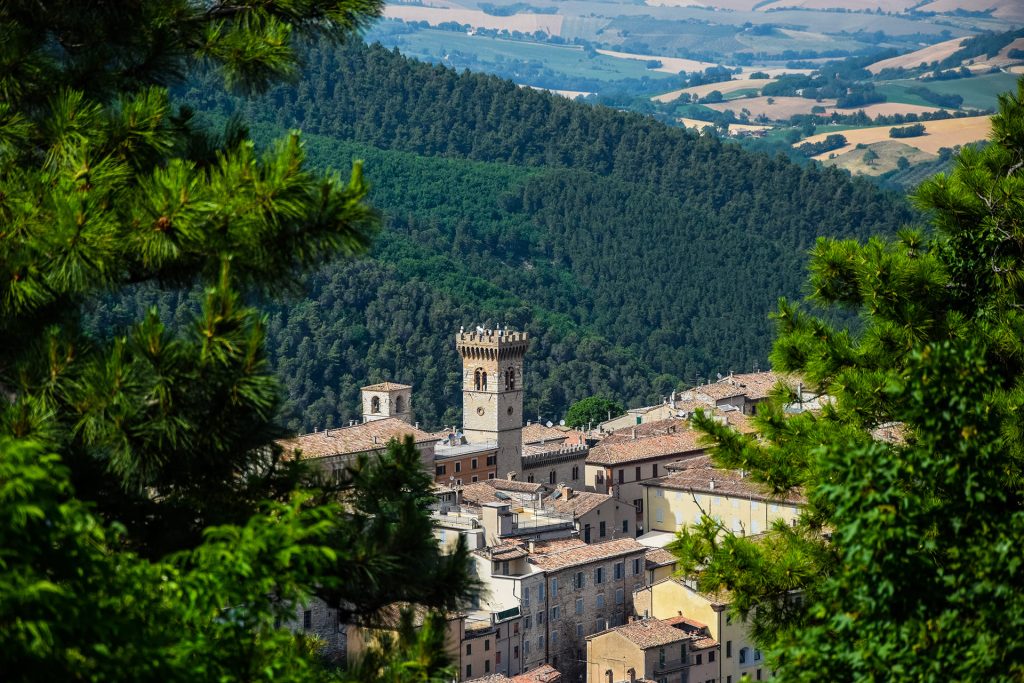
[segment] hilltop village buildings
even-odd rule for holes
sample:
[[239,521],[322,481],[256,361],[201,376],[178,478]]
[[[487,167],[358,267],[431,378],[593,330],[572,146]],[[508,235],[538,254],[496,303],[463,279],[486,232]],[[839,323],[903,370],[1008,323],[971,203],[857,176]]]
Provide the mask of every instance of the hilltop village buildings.
[[[705,595],[675,574],[675,557],[666,548],[680,528],[710,515],[731,533],[751,536],[763,533],[775,522],[794,523],[805,500],[797,493],[772,498],[740,471],[718,469],[711,462],[700,435],[688,421],[698,408],[743,432],[752,432],[750,419],[779,382],[788,382],[798,398],[794,411],[816,407],[799,382],[768,371],[733,376],[671,396],[658,405],[633,410],[586,431],[523,421],[523,369],[530,338],[524,332],[479,329],[455,335],[455,346],[462,360],[463,428],[428,432],[415,421],[413,387],[388,381],[362,388],[362,421],[342,428],[319,431],[279,442],[288,456],[311,459],[329,476],[338,476],[359,457],[382,453],[392,439],[411,438],[435,484],[434,533],[443,547],[464,539],[472,553],[473,568],[484,589],[474,606],[449,616],[448,649],[462,681],[579,682],[738,683],[744,675],[759,681],[772,677],[743,622],[729,613],[729,595]],[[325,604],[300,608],[290,628],[318,632],[331,655],[341,659],[357,655],[378,630],[390,630],[386,614],[374,629],[339,623]]]

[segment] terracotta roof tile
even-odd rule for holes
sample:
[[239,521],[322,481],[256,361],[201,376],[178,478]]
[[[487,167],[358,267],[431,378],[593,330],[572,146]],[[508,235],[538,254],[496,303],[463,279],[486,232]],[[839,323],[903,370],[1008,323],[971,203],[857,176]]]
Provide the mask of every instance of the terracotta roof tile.
[[[615,430],[605,436],[601,443],[608,444],[634,440],[634,433],[637,439],[655,436],[660,436],[669,433],[684,431],[688,429],[688,421],[673,417]],[[707,408],[705,403],[697,407]]]
[[550,488],[543,484],[516,480],[500,479],[487,479],[484,483],[498,490],[526,493],[536,493],[547,490]]
[[615,465],[669,456],[703,452],[705,448],[700,442],[703,434],[693,430],[681,430],[675,433],[610,443],[606,441],[592,448],[586,460],[586,464]]
[[677,615],[679,616],[667,618],[665,621],[676,627],[693,633],[700,632],[706,632],[709,627],[703,623],[692,619],[684,615]]
[[772,495],[756,482],[742,475],[739,471],[722,469],[711,467],[692,467],[687,469],[679,470],[658,479],[642,483],[642,485],[674,490],[688,491],[725,496],[735,496],[772,503],[806,504],[806,498],[800,491],[793,491],[783,495]]
[[598,543],[588,544],[581,542],[579,546],[546,552],[538,547],[536,553],[531,555],[530,561],[542,570],[549,571],[555,571],[571,567],[618,557],[634,553],[641,554],[648,549],[630,537]]
[[676,563],[678,559],[673,553],[663,548],[650,548],[645,555],[647,567],[658,567],[665,566]]
[[479,549],[473,552],[483,557],[493,560],[510,560],[525,557],[529,554],[520,542],[511,541]]
[[550,499],[545,502],[545,507],[564,514],[572,514],[576,517],[586,514],[602,504],[613,499],[611,495],[593,492],[579,491],[574,491],[571,498],[567,499],[564,496],[556,499]]
[[800,382],[799,377],[772,371],[755,373],[735,374],[720,380],[719,384],[729,384],[737,388],[742,389],[745,396],[750,399],[755,400],[766,398],[780,381],[795,390]]
[[662,647],[666,645],[691,639],[690,635],[684,631],[660,619],[640,619],[614,628],[609,631],[618,634],[644,650],[656,647]]
[[565,441],[569,436],[568,432],[553,426],[549,427],[541,423],[532,423],[522,428],[522,444],[532,444],[544,441],[545,443]]
[[704,399],[709,399],[712,401],[716,401],[743,395],[745,394],[744,390],[723,380],[718,382],[699,386],[685,393],[692,394],[696,400]]
[[562,674],[552,666],[548,664],[543,665],[519,675],[512,677],[512,683],[560,683],[562,680]]
[[381,383],[365,386],[360,389],[363,391],[393,391],[397,390],[412,389],[411,385],[401,384],[387,381]]
[[326,430],[280,440],[276,442],[285,449],[285,457],[293,457],[296,450],[301,450],[304,458],[317,458],[373,451],[385,448],[391,439],[401,439],[408,435],[417,443],[436,441],[435,437],[397,418],[386,418],[358,424],[353,426]]

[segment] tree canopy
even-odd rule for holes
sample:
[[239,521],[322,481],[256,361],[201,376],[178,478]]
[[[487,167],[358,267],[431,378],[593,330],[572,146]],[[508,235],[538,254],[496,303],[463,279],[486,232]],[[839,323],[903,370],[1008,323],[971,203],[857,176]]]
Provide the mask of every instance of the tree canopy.
[[785,414],[786,391],[779,390],[773,408],[758,413],[759,438],[740,436],[705,418],[699,423],[722,444],[713,455],[719,465],[747,470],[770,491],[803,490],[809,503],[794,528],[778,525],[757,540],[722,534],[711,520],[681,532],[677,547],[685,568],[703,590],[731,589],[736,611],[751,617],[754,630],[780,680],[1013,680],[1022,677],[1024,585],[1019,549],[1024,538],[1024,501],[1021,476],[1024,435],[1019,417],[1024,403],[1024,283],[1020,276],[1024,254],[1024,84],[1002,96],[988,147],[962,149],[949,176],[938,175],[918,187],[913,200],[931,216],[931,231],[904,229],[896,239],[820,240],[811,255],[811,303],[858,312],[861,327],[855,332],[836,328],[803,308],[783,301],[776,316],[779,333],[771,358],[775,369],[798,374],[830,398],[820,413]]
[[[330,257],[364,254],[380,222],[357,163],[346,177],[311,171],[297,132],[259,151],[236,120],[215,134],[196,123],[189,108],[173,105],[167,90],[199,63],[233,89],[256,92],[297,72],[300,44],[311,39],[342,39],[380,13],[378,0],[170,1],[5,3],[0,8],[0,329],[0,618],[0,670],[5,680],[315,680],[348,676],[322,666],[311,643],[274,628],[275,619],[316,593],[346,619],[357,619],[398,601],[448,610],[472,592],[464,546],[445,556],[432,536],[426,505],[430,481],[412,444],[394,444],[380,460],[362,461],[337,482],[324,482],[301,460],[284,461],[274,442],[281,391],[263,349],[267,319],[245,300],[295,285],[301,275]],[[145,287],[175,289],[185,286],[203,293],[185,326],[167,327],[154,307],[118,327],[86,335],[81,321],[101,298]],[[447,674],[443,657],[426,658],[415,648],[436,645],[436,632],[426,628],[354,674],[423,680]]]
[[593,396],[578,401],[571,406],[566,416],[566,425],[572,427],[585,427],[591,424],[596,424],[623,414],[625,410],[622,405],[611,399],[600,396]]

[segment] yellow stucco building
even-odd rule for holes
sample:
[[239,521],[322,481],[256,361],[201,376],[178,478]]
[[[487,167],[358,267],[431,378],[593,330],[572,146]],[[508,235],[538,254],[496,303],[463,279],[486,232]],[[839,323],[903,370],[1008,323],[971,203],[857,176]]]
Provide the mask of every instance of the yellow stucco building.
[[763,488],[739,471],[714,468],[706,455],[680,464],[678,469],[665,476],[643,483],[644,529],[649,532],[656,531],[676,532],[685,525],[695,525],[705,514],[719,521],[724,529],[740,535],[756,535],[765,532],[777,519],[789,524],[795,523],[806,500],[800,493],[794,492],[784,496],[773,496],[766,493]]

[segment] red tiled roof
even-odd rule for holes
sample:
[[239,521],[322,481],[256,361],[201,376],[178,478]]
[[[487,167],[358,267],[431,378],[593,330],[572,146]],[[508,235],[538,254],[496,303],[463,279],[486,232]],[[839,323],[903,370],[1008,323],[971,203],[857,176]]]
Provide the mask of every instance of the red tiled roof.
[[613,499],[611,495],[593,492],[579,491],[574,491],[571,498],[567,499],[564,496],[556,499],[548,499],[543,507],[565,514],[571,514],[577,517],[586,514],[602,504]]
[[641,619],[613,628],[609,632],[618,634],[644,650],[656,647],[662,647],[666,645],[691,639],[689,634],[660,619]]
[[650,548],[645,555],[647,566],[659,567],[675,563],[679,560],[673,553],[663,548]]
[[522,427],[522,444],[534,444],[543,441],[546,443],[565,441],[569,436],[568,432],[553,426],[549,427],[541,423],[532,423]]
[[642,484],[666,489],[696,492],[724,496],[734,496],[773,503],[806,504],[806,498],[802,492],[794,490],[785,494],[775,495],[768,493],[762,486],[735,470],[729,470],[710,467],[690,467]]
[[606,440],[591,450],[586,460],[586,464],[615,465],[669,456],[682,455],[688,453],[703,452],[705,448],[700,442],[704,434],[691,430],[681,430],[675,433],[610,443]]
[[543,664],[536,668],[511,678],[512,683],[559,683],[562,679],[562,674],[552,666],[548,664]]
[[580,545],[550,552],[537,548],[537,552],[531,555],[530,561],[542,570],[553,571],[618,557],[634,553],[642,554],[648,548],[631,538],[624,538],[599,543],[587,544],[580,541]]
[[363,391],[377,391],[384,392],[407,389],[413,388],[409,385],[401,384],[387,381],[381,383],[365,386],[360,389]]
[[[607,434],[602,441],[602,444],[608,444],[629,441],[634,441],[634,433],[637,439],[662,435],[684,431],[688,429],[688,422],[680,418],[673,417],[618,429]],[[697,407],[708,408],[704,403]]]
[[502,479],[496,478],[486,480],[484,483],[498,490],[525,493],[537,493],[550,488],[543,484],[516,480]]
[[295,450],[301,450],[304,458],[317,458],[373,451],[385,448],[391,439],[401,440],[407,435],[412,436],[415,443],[435,442],[437,438],[397,418],[385,418],[352,426],[315,432],[277,441],[284,449],[286,457],[294,457]]
[[747,399],[756,400],[766,398],[777,385],[781,382],[795,390],[800,382],[799,378],[795,376],[771,371],[754,373],[736,374],[723,378],[717,384],[727,384],[742,390]]

